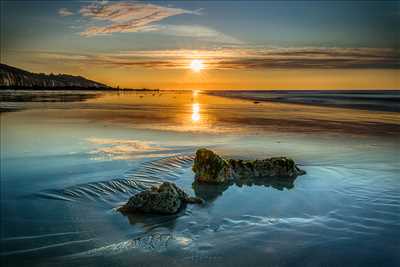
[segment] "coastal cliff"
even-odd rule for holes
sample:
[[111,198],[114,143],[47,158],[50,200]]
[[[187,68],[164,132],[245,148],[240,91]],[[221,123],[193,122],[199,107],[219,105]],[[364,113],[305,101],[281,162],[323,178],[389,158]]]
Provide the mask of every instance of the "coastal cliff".
[[0,88],[15,89],[56,89],[60,88],[65,89],[106,89],[111,87],[104,84],[89,80],[81,76],[77,76],[62,74],[56,74],[32,73],[21,69],[9,66],[4,64],[0,64]]

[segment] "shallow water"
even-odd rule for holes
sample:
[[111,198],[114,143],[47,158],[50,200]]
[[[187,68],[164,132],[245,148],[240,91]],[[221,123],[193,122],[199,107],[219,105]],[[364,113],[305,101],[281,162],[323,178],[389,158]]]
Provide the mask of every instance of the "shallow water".
[[[399,114],[394,112],[372,111],[273,103],[254,104],[250,101],[210,96],[194,92],[161,92],[155,93],[106,94],[79,102],[1,102],[2,106],[22,111],[1,113],[1,266],[52,266],[56,265],[77,266],[291,266],[398,266],[400,262],[400,193],[399,174],[400,169]],[[237,185],[192,187],[193,177],[191,166],[195,149],[206,146],[227,157],[244,158],[260,158],[279,155],[293,157],[308,174],[297,178],[292,185],[269,181]],[[204,206],[192,205],[173,216],[124,216],[114,210],[130,196],[164,180],[173,181],[190,193],[205,198]]]
[[262,91],[259,90],[255,91],[214,91],[210,94],[260,101],[266,101],[286,103],[292,103],[312,105],[337,107],[358,109],[382,111],[400,112],[400,94],[398,90],[391,90],[369,91],[362,90],[350,91],[318,91],[314,90],[284,91]]

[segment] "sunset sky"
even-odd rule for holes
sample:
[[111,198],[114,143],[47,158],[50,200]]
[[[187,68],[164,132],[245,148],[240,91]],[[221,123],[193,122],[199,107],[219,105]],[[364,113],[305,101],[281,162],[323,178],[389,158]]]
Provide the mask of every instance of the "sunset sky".
[[[400,2],[372,2],[350,1],[314,2],[284,1],[280,2],[260,1],[251,2],[229,1],[168,2],[160,1],[149,2],[107,1],[1,1],[1,62],[34,72],[57,73],[80,75],[113,86],[137,88],[142,87],[166,89],[400,89],[400,50],[399,46]],[[193,67],[193,59],[202,64],[202,68],[196,71]]]

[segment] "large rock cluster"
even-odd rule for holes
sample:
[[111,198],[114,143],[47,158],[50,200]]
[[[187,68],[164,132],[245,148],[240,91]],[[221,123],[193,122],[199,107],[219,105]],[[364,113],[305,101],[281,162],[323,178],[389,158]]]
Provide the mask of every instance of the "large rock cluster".
[[295,178],[299,175],[305,174],[305,171],[298,168],[298,167],[292,159],[284,157],[276,157],[260,160],[245,160],[225,159],[216,154],[212,151],[207,149],[197,149],[195,160],[192,168],[195,174],[195,181],[202,183],[224,183],[240,179],[245,179],[249,177],[256,178],[281,177],[284,178]]
[[[277,157],[261,160],[255,160],[251,161],[245,160],[225,159],[216,154],[212,151],[207,149],[197,149],[195,160],[192,168],[195,174],[195,180],[193,185],[196,195],[200,195],[207,199],[212,199],[218,196],[232,184],[237,184],[238,186],[256,184],[268,186],[271,185],[280,188],[289,188],[293,187],[293,180],[299,175],[306,174],[303,170],[299,169],[293,160],[285,157]],[[203,199],[190,196],[172,182],[165,182],[160,185],[139,193],[131,197],[126,204],[119,208],[118,210],[124,213],[146,213],[173,214],[178,212],[182,207],[188,203],[202,203]],[[207,184],[208,188],[203,187]]]

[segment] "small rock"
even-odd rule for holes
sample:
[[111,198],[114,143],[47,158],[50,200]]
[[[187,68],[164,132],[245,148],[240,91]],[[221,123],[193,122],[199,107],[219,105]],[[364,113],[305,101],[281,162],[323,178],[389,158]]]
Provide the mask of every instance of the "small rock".
[[203,202],[203,200],[199,198],[195,197],[191,197],[173,183],[169,182],[163,182],[160,186],[149,189],[139,193],[133,196],[129,199],[127,203],[118,209],[120,212],[127,213],[131,213],[135,212],[144,213],[172,214],[177,213],[186,203],[195,204],[195,203],[199,204]]

